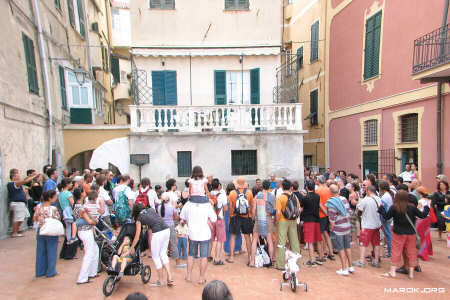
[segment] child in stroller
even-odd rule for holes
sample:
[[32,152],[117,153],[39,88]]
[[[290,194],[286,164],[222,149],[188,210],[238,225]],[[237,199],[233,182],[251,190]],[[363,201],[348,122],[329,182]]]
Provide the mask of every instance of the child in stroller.
[[[141,251],[145,251],[145,246],[144,237],[146,234],[141,233],[139,240],[135,248],[134,255],[130,255],[131,251],[131,240],[134,236],[136,231],[135,223],[128,223],[123,225],[116,240],[114,249],[115,249],[111,255],[110,259],[112,259],[112,265],[107,270],[108,276],[105,280],[103,286],[103,292],[105,296],[109,296],[113,293],[116,283],[121,280],[121,275],[130,276],[135,276],[139,274],[141,275],[141,279],[144,284],[148,283],[150,281],[151,273],[151,268],[147,265],[144,266],[141,256]],[[125,258],[125,263],[121,262],[119,271],[118,269],[119,265],[116,263],[120,260],[116,259],[118,261],[114,261],[114,257]]]
[[122,243],[117,252],[113,257],[110,270],[112,271],[116,269],[115,268],[118,262],[121,264],[120,271],[118,276],[119,278],[123,277],[124,273],[124,271],[128,263],[132,261],[133,257],[131,254],[131,250],[130,245],[131,241],[129,236],[125,236]]

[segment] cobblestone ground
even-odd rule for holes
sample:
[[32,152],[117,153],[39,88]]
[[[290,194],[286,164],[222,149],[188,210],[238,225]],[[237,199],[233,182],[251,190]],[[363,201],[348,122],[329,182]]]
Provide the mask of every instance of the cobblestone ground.
[[[450,252],[446,247],[446,242],[437,240],[436,232],[433,232],[434,257],[429,262],[422,262],[423,273],[417,274],[415,280],[409,280],[406,275],[399,274],[396,279],[380,278],[380,274],[389,270],[389,260],[383,259],[381,269],[370,267],[357,269],[355,274],[348,277],[339,277],[335,272],[339,263],[329,261],[322,267],[300,269],[299,279],[308,283],[308,292],[299,289],[295,295],[287,287],[281,292],[279,286],[280,272],[273,269],[252,269],[245,266],[246,258],[242,255],[236,257],[235,263],[222,266],[208,265],[208,280],[220,279],[227,283],[235,299],[359,299],[424,299],[449,299],[450,292],[450,259],[447,258]],[[48,279],[34,278],[35,256],[35,243],[34,232],[28,231],[23,238],[0,240],[0,299],[44,299],[48,300],[59,299],[103,299],[102,287],[105,276],[104,272],[90,284],[79,286],[75,284],[81,263],[81,259],[70,261],[59,260],[57,264],[58,276]],[[185,270],[175,269],[172,263],[176,286],[172,288],[164,287],[159,288],[141,284],[140,276],[126,277],[119,283],[110,299],[123,299],[131,292],[139,291],[146,294],[149,299],[201,299],[202,286],[198,284],[189,284],[184,281]],[[416,293],[395,294],[396,288],[418,288]],[[424,288],[445,288],[445,293],[424,293]],[[193,280],[198,279],[198,269],[196,267]],[[353,258],[357,258],[358,250],[354,247]],[[145,262],[154,268],[149,258],[145,258]],[[156,279],[152,276],[151,283]],[[390,287],[392,292],[386,292]],[[84,253],[80,252],[80,259]]]

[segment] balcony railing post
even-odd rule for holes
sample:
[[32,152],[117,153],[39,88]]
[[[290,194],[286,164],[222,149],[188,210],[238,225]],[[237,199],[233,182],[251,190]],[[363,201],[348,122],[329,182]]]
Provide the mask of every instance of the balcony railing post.
[[137,110],[136,106],[132,105],[129,107],[130,111],[130,119],[131,131],[139,131],[138,127],[137,126]]

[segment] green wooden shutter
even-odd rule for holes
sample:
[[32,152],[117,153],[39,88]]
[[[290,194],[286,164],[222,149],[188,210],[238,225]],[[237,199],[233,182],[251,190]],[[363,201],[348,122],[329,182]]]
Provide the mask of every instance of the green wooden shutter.
[[90,108],[70,108],[70,118],[71,124],[92,124],[92,113]]
[[77,0],[78,13],[80,30],[80,35],[84,38],[86,38],[85,25],[85,23],[83,11],[83,5],[82,0]]
[[74,13],[73,0],[67,0],[68,10],[68,12],[70,24],[73,27],[75,27],[75,20]]
[[175,1],[173,0],[165,0],[164,8],[167,9],[174,9],[175,7]]
[[34,49],[33,41],[27,36],[23,33],[22,34],[23,41],[24,47],[24,51],[26,62],[27,74],[29,91],[36,94],[39,94],[36,63]]
[[152,71],[152,85],[153,101],[153,105],[164,105],[165,103],[165,92],[164,88],[165,86],[165,82],[164,84],[165,78],[164,71]]
[[150,0],[150,8],[160,8],[158,9],[162,8],[162,3],[160,2],[165,0]]
[[300,69],[303,65],[303,47],[301,47],[297,49],[297,69]]
[[249,1],[247,0],[238,0],[239,9],[248,9],[249,7]]
[[56,7],[60,10],[61,10],[61,5],[60,0],[54,0],[54,3]]
[[310,55],[310,62],[312,62],[318,59],[318,50],[319,30],[319,21],[317,21],[311,26],[311,30]]
[[225,105],[227,100],[226,97],[226,71],[222,70],[215,70],[214,73],[214,85],[215,101],[215,105]]
[[366,31],[364,55],[364,79],[368,79],[375,76],[379,74],[379,64],[380,44],[381,26],[382,12],[380,11],[366,21]]
[[177,105],[177,82],[176,71],[166,71],[164,72],[165,78],[165,84],[164,88],[165,92],[165,105],[170,105],[172,106]]
[[190,177],[191,173],[192,165],[192,152],[190,151],[181,151],[177,152],[177,159],[178,173],[178,177]]
[[225,0],[225,9],[233,9],[235,5],[235,0]]
[[61,104],[63,109],[67,109],[67,102],[65,76],[64,67],[60,66],[58,68],[59,74],[60,88],[61,100]]
[[119,83],[120,81],[120,70],[119,59],[113,56],[111,56],[111,72],[113,76],[113,79],[115,83]]
[[317,125],[318,123],[318,90],[315,90],[310,93],[310,112],[311,114],[315,113],[315,115],[310,118],[310,121],[311,125]]
[[255,68],[250,71],[250,78],[251,100],[251,104],[260,104],[260,70],[259,68]]

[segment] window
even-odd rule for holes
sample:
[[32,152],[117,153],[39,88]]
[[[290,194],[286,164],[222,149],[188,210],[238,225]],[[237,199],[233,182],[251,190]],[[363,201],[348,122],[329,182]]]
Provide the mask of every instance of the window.
[[257,150],[231,150],[232,172],[232,176],[239,175],[257,175]]
[[90,96],[91,85],[90,81],[86,82],[81,86],[76,79],[74,72],[70,71],[66,71],[66,80],[67,94],[69,101],[70,107],[83,107],[88,108],[86,107],[92,108],[92,100]]
[[60,1],[62,0],[54,0],[54,3],[56,7],[60,10],[61,10],[61,2]]
[[150,0],[150,8],[157,9],[175,9],[175,0]]
[[75,17],[74,11],[74,7],[73,0],[67,0],[68,7],[68,11],[69,19],[70,23],[73,28],[76,28]]
[[308,168],[312,166],[312,155],[304,155],[304,167],[308,167]]
[[59,74],[60,86],[61,104],[61,105],[63,109],[67,109],[67,101],[66,88],[65,75],[64,67],[60,66],[58,68]]
[[102,114],[103,114],[103,91],[98,87],[94,87],[93,90],[93,101],[94,107],[97,113]]
[[120,81],[120,69],[119,60],[117,57],[111,56],[111,72],[113,76],[114,83],[119,83]]
[[192,164],[192,152],[190,151],[179,151],[178,150],[177,155],[178,176],[179,177],[189,177],[191,176]]
[[368,120],[364,122],[364,144],[367,145],[377,145],[378,143],[378,122],[377,118],[372,120]]
[[28,81],[29,92],[33,93],[38,95],[39,93],[36,62],[35,57],[33,40],[32,40],[27,36],[23,33],[22,32],[22,36],[24,47],[24,54],[26,62],[27,73]]
[[177,105],[177,80],[176,71],[152,71],[152,83],[153,101],[153,105]]
[[364,57],[364,76],[363,76],[365,80],[376,76],[379,74],[379,62],[380,44],[381,22],[382,16],[382,12],[380,11],[366,21],[366,25]]
[[297,49],[297,70],[301,68],[302,68],[303,64],[303,46]]
[[72,27],[78,31],[83,38],[86,38],[85,25],[84,13],[83,4],[82,0],[67,0],[68,4],[68,8],[69,20]]
[[291,75],[292,73],[292,49],[287,49],[285,53],[285,76],[287,77]]
[[260,72],[259,68],[249,70],[231,71],[214,70],[214,79],[215,103],[216,105],[233,104],[260,104]]
[[310,92],[310,115],[307,117],[310,119],[310,123],[313,127],[313,125],[318,125],[318,90],[313,90],[315,91]]
[[413,114],[409,114],[401,116],[401,142],[404,143],[414,143],[418,141],[418,114],[416,113],[411,113]]
[[225,10],[244,10],[249,9],[249,0],[225,0]]
[[319,21],[316,21],[311,27],[311,42],[310,46],[311,50],[310,57],[310,62],[314,62],[314,61],[318,60],[319,36]]

